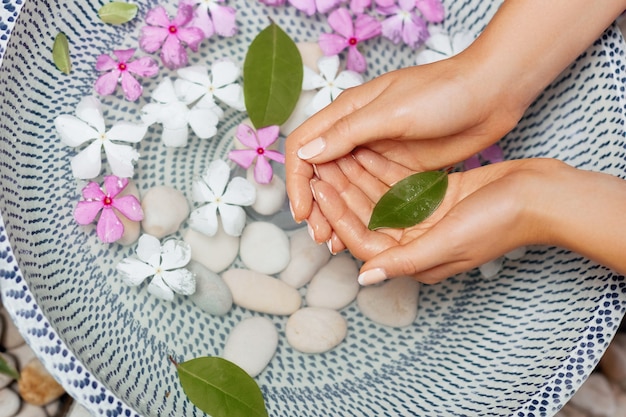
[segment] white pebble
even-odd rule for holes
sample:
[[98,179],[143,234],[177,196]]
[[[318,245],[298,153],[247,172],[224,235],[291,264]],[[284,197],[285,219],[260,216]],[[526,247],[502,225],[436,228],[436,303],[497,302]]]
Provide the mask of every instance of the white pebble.
[[0,340],[0,345],[4,346],[6,349],[10,350],[25,344],[25,341],[22,336],[18,329],[15,325],[10,315],[6,309],[3,306],[0,310],[0,315],[2,319],[3,325],[3,329]]
[[503,256],[493,260],[479,266],[479,269],[484,278],[490,278],[494,277],[498,274],[502,267],[503,263]]
[[252,167],[247,170],[247,178],[254,186],[256,190],[256,198],[251,207],[254,210],[259,214],[268,216],[277,213],[284,205],[286,198],[286,189],[284,180],[277,175],[273,175],[272,180],[267,184],[258,184],[254,178],[254,168]]
[[15,392],[8,388],[3,388],[5,389],[0,390],[0,417],[13,417],[18,411],[21,405],[21,401],[19,395]]
[[144,232],[152,235],[160,239],[178,231],[182,223],[186,220],[189,215],[189,205],[183,193],[175,188],[168,186],[157,186],[148,190],[145,194],[141,202],[144,213],[144,218],[141,224]]
[[295,312],[287,321],[285,329],[286,337],[289,344],[295,349],[304,353],[321,353],[330,350],[343,341],[347,333],[347,323],[344,317],[340,313],[335,310],[315,307],[306,307]]
[[[47,417],[48,415],[46,411],[47,407],[45,409],[39,406],[37,406],[24,402],[18,413],[13,417]],[[55,414],[50,414],[53,415]]]
[[510,259],[514,260],[522,258],[526,253],[526,249],[525,245],[515,249],[503,255],[508,259]]
[[[124,216],[117,216],[120,220],[124,227],[124,231],[122,237],[116,242],[122,245],[130,245],[136,242],[140,236],[141,228],[141,223],[137,221],[133,221]],[[122,191],[119,195],[134,195],[140,202],[140,195],[136,185],[133,181],[129,181],[126,187]]]
[[402,327],[407,326],[413,323],[417,316],[420,284],[411,277],[399,277],[384,282],[377,286],[373,286],[363,287],[359,292],[357,299],[357,304],[362,314],[369,319],[377,323],[393,327]]
[[[14,357],[9,354],[5,353],[0,353],[0,355],[5,361],[9,367],[16,371],[18,370],[16,361]],[[3,373],[0,373],[0,389],[4,388],[11,384],[14,380],[13,378]]]
[[203,265],[196,261],[192,261],[185,267],[196,275],[196,292],[188,297],[194,304],[207,313],[215,315],[223,315],[230,311],[233,302],[231,293],[229,288],[220,276],[216,273],[211,271]]
[[307,284],[319,270],[323,266],[329,261],[331,254],[326,245],[319,245],[312,240],[305,228],[301,228],[293,233],[290,237],[290,261],[286,268],[280,273],[279,278],[295,288],[299,288]]
[[240,306],[254,311],[271,314],[282,315],[288,315],[293,313],[300,308],[302,301],[300,293],[292,287],[273,277],[249,270],[236,268],[223,272],[222,277],[230,289],[232,294],[234,303]]
[[200,263],[210,270],[217,273],[221,272],[231,265],[237,256],[239,249],[240,238],[238,237],[229,235],[225,233],[220,222],[217,232],[214,236],[208,236],[189,228],[185,233],[183,238],[191,247],[192,252],[191,259]]
[[305,121],[307,120],[309,116],[307,111],[310,104],[317,92],[313,90],[303,90],[300,95],[295,107],[290,116],[280,127],[280,131],[282,135],[287,136],[290,134]]
[[317,72],[318,72],[317,61],[324,55],[322,50],[317,42],[297,42],[296,45],[301,55],[302,60],[304,66],[307,66]]
[[17,365],[18,370],[22,370],[32,359],[36,358],[35,354],[28,344],[24,344],[19,346],[8,351],[8,353],[16,359]]
[[286,267],[290,260],[289,245],[289,240],[285,232],[277,226],[268,222],[257,221],[249,224],[244,229],[241,237],[239,254],[242,261],[246,267],[254,271],[269,275],[275,274],[280,272]]
[[329,262],[318,271],[313,277],[307,288],[306,299],[307,305],[314,307],[320,307],[338,310],[350,304],[356,297],[359,291],[360,286],[357,280],[358,274],[358,268],[354,259],[346,253],[342,253],[331,258]]
[[253,378],[263,371],[274,355],[278,345],[278,332],[273,322],[267,318],[263,317],[250,317],[240,322],[234,327],[229,335],[225,345],[222,357],[234,363],[243,369]]

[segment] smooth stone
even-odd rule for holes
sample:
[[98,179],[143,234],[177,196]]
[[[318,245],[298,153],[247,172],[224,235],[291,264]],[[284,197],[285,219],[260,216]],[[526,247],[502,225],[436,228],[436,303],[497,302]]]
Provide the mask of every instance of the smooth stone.
[[230,289],[233,297],[233,302],[238,305],[247,309],[268,314],[285,315],[290,315],[300,308],[302,301],[300,293],[294,288],[277,279],[267,275],[250,270],[234,268],[224,272],[221,276]]
[[286,323],[285,332],[288,343],[295,349],[304,353],[320,353],[328,351],[340,344],[346,336],[347,332],[347,323],[344,317],[336,310],[316,307],[307,307],[299,310],[290,316]]
[[41,406],[45,405],[61,397],[65,392],[64,388],[54,379],[37,358],[34,358],[25,365],[20,371],[20,378],[18,381],[18,390],[23,400],[31,404]]
[[607,378],[613,383],[619,386],[622,390],[626,391],[626,333],[621,332],[617,332],[615,336],[611,342],[600,360],[599,367]]
[[589,417],[588,415],[574,406],[568,403],[567,403],[553,416],[556,417]]
[[277,175],[273,175],[272,180],[267,184],[258,184],[254,178],[254,168],[252,167],[247,170],[247,180],[253,184],[256,190],[256,197],[255,201],[251,206],[251,208],[261,215],[272,215],[280,211],[284,204],[286,199],[286,188],[284,180]]
[[616,401],[612,391],[612,388],[607,378],[602,373],[594,372],[588,378],[581,386],[577,392],[573,395],[569,402],[586,413],[595,417],[612,417],[616,410]]
[[303,65],[308,67],[314,71],[319,72],[317,65],[318,60],[324,55],[322,50],[317,42],[297,42],[296,45],[302,57]]
[[17,369],[20,370],[24,368],[26,364],[36,357],[36,355],[32,349],[28,344],[24,344],[19,346],[8,351],[11,356],[15,358],[17,365]]
[[2,323],[2,333],[0,339],[0,343],[5,349],[10,350],[18,347],[25,344],[25,341],[22,336],[19,330],[14,323],[9,313],[3,306],[0,310],[0,315]]
[[411,277],[398,277],[384,282],[376,286],[362,287],[357,296],[357,304],[362,314],[369,319],[380,324],[393,327],[402,327],[410,325],[415,321],[418,311],[418,303],[420,288],[420,284]]
[[277,226],[269,222],[257,221],[248,224],[244,229],[241,236],[239,256],[246,267],[254,271],[265,274],[270,275],[278,273],[285,269],[290,260],[289,245],[289,240],[287,234]]
[[491,261],[489,261],[479,266],[479,270],[484,278],[493,278],[499,273],[502,268],[504,259],[502,256]]
[[[118,216],[124,228],[123,236],[116,242],[126,246],[131,245],[136,242],[139,238],[141,231],[141,222],[137,221],[133,221],[122,215]],[[121,195],[132,195],[136,197],[141,202],[139,190],[133,180],[129,180],[128,184],[120,194]]]
[[228,337],[224,348],[222,357],[234,363],[243,369],[253,378],[262,372],[268,364],[276,352],[278,344],[278,332],[273,322],[267,318],[263,317],[250,317],[238,323],[231,331]]
[[233,302],[232,295],[229,288],[220,276],[216,273],[210,270],[200,263],[192,260],[186,268],[196,275],[196,292],[188,297],[194,304],[207,313],[215,315],[223,315],[230,311]]
[[298,230],[291,234],[290,239],[290,261],[286,268],[280,273],[279,278],[283,281],[295,288],[300,288],[310,282],[314,275],[318,272],[320,268],[327,264],[331,256],[331,254],[326,245],[319,245],[310,237],[306,227]]
[[19,410],[21,403],[20,396],[9,388],[5,388],[0,391],[0,417],[13,417]]
[[320,307],[339,310],[354,301],[359,291],[360,286],[357,280],[359,271],[356,262],[351,256],[346,253],[342,253],[335,256],[314,275],[307,288],[306,297],[307,305],[313,307]]
[[280,127],[280,131],[282,135],[287,136],[289,135],[305,121],[311,116],[308,113],[308,107],[311,102],[317,93],[315,90],[303,90],[300,95],[295,107],[290,116]]
[[182,192],[172,187],[163,185],[150,188],[145,194],[141,202],[144,213],[144,218],[141,225],[145,233],[152,235],[160,239],[178,231],[181,225],[188,217],[190,212],[189,205],[185,196]]
[[240,238],[235,236],[228,235],[223,229],[220,224],[217,231],[214,236],[208,236],[192,229],[188,229],[183,236],[184,241],[188,243],[191,247],[192,252],[191,259],[200,263],[210,270],[217,273],[221,272],[231,265],[236,258],[239,251]]
[[[16,359],[12,355],[5,353],[0,353],[0,355],[4,360],[8,366],[17,371],[18,370],[17,363]],[[0,390],[10,385],[14,380],[13,378],[3,373],[0,373]]]
[[39,406],[36,406],[25,402],[20,409],[18,413],[13,417],[46,417],[49,415],[57,415],[54,413],[48,414],[47,410]]

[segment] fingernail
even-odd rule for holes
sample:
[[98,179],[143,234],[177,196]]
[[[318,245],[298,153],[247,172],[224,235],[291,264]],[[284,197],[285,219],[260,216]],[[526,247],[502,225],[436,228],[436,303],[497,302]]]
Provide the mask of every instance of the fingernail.
[[316,156],[322,153],[326,146],[325,139],[319,137],[308,143],[302,147],[297,151],[297,156],[301,159],[307,160]]
[[316,199],[317,201],[317,196],[316,191],[314,185],[318,180],[316,179],[311,179],[309,183],[312,195],[315,201]]
[[317,240],[316,242],[315,237],[313,229],[310,225],[310,224],[307,223],[307,231],[312,240],[317,243]]
[[313,164],[313,169],[314,173],[317,178],[320,178],[319,171],[318,173],[317,165],[315,164]]
[[335,254],[332,247],[332,238],[328,240],[327,241],[326,243],[329,251],[332,255],[336,255]]
[[294,220],[297,224],[300,224],[301,222],[297,220],[296,220],[294,211],[290,200],[288,203],[288,204],[290,212],[291,215]]
[[387,279],[387,277],[383,269],[379,268],[368,270],[361,273],[358,277],[358,281],[360,285],[365,286],[375,284],[383,281]]

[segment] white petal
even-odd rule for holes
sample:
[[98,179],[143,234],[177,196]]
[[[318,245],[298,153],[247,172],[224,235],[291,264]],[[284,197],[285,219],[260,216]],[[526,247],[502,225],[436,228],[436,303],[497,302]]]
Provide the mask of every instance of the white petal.
[[302,89],[305,90],[314,90],[326,86],[327,82],[317,73],[313,70],[306,66],[304,66],[303,80],[303,84]]
[[129,257],[121,261],[116,268],[121,275],[122,281],[128,285],[132,286],[136,286],[140,284],[148,277],[154,274],[155,271],[153,267],[138,259],[133,257]]
[[217,126],[219,119],[217,115],[210,109],[194,108],[188,113],[188,123],[197,136],[202,139],[207,139],[214,136],[217,132]]
[[313,98],[309,104],[306,108],[305,112],[306,112],[307,116],[311,116],[331,103],[332,100],[330,88],[326,87],[320,90]]
[[173,101],[162,107],[161,110],[158,121],[162,123],[164,127],[175,130],[185,128],[187,127],[188,121],[189,108],[183,103],[179,101]]
[[195,109],[208,109],[217,115],[218,119],[222,119],[224,112],[216,103],[212,94],[206,94],[192,107]]
[[105,131],[105,124],[101,109],[101,103],[95,96],[86,96],[81,99],[76,109],[76,116],[87,123],[99,132],[101,133]]
[[335,85],[334,87],[330,88],[330,93],[331,101],[333,101],[345,90],[336,87]]
[[213,202],[216,200],[216,196],[208,186],[203,179],[196,179],[192,184],[192,200],[198,203]]
[[207,66],[199,65],[195,65],[182,68],[178,69],[177,72],[179,78],[187,81],[191,83],[205,87],[205,92],[211,85],[211,79],[209,75],[209,69]]
[[170,78],[166,77],[161,82],[152,92],[151,96],[153,100],[164,104],[173,102],[178,101],[172,81]]
[[484,278],[491,278],[497,275],[500,270],[501,270],[503,262],[503,256],[496,259],[488,262],[480,266],[479,269]]
[[186,125],[184,128],[178,129],[171,129],[163,126],[162,137],[162,141],[165,146],[172,147],[182,147],[187,145],[188,137],[188,129]]
[[433,51],[427,49],[417,54],[416,59],[416,65],[422,65],[437,62],[447,58],[447,56],[439,52]]
[[163,272],[162,277],[165,282],[171,290],[172,289],[175,293],[185,295],[190,295],[194,293],[196,289],[196,282],[195,275],[187,269],[184,268],[175,270]]
[[213,63],[211,70],[213,81],[212,85],[216,88],[219,88],[235,82],[239,78],[241,71],[239,67],[233,62],[227,59],[225,59]]
[[334,86],[344,90],[362,84],[364,80],[362,75],[354,71],[347,70],[341,72],[333,82]]
[[155,123],[159,122],[162,109],[165,105],[158,103],[149,103],[142,107],[140,112],[141,112],[141,121],[147,125],[151,125]]
[[140,142],[146,134],[148,125],[144,124],[139,124],[127,122],[122,121],[117,123],[111,127],[111,129],[106,133],[106,137],[110,140],[123,141],[123,142],[136,143]]
[[218,224],[217,215],[217,204],[211,203],[194,210],[191,214],[189,220],[189,226],[193,229],[208,236],[214,236],[217,231]]
[[226,234],[233,236],[240,236],[245,225],[246,219],[246,212],[239,206],[224,204],[219,204],[219,211],[223,228]]
[[471,45],[475,39],[474,35],[468,32],[459,32],[454,34],[452,38],[452,50],[454,55],[455,55],[461,52]]
[[74,176],[79,179],[91,179],[96,177],[100,174],[101,168],[101,151],[102,143],[100,140],[96,140],[74,157],[72,158],[71,163],[72,172]]
[[109,141],[105,141],[104,146],[106,157],[112,172],[115,175],[122,178],[131,178],[134,173],[134,167],[133,163],[139,159],[139,153],[131,147],[127,145],[116,144]]
[[243,206],[248,206],[254,204],[256,197],[256,187],[249,181],[242,177],[234,177],[229,183],[222,197],[223,203],[232,204]]
[[238,84],[231,84],[226,86],[221,87],[214,90],[214,95],[227,105],[240,111],[245,111],[245,103],[244,98],[243,91],[242,87]]
[[452,56],[453,52],[452,47],[452,43],[449,35],[445,33],[439,33],[433,35],[425,42],[428,49],[441,53],[447,57]]
[[207,87],[200,85],[184,79],[177,79],[174,84],[177,96],[185,103],[190,104],[197,100],[209,92]]
[[211,162],[203,175],[203,179],[209,187],[216,197],[221,197],[223,194],[230,177],[230,168],[226,162],[220,159],[218,159]]
[[55,120],[55,126],[61,138],[61,141],[65,144],[72,147],[76,147],[84,143],[89,140],[98,138],[99,134],[95,129],[76,117],[69,115],[59,115]]
[[339,68],[339,55],[334,55],[332,56],[323,56],[317,60],[317,65],[321,74],[327,81],[332,82],[335,78],[338,72]]
[[165,270],[172,270],[184,267],[188,264],[191,258],[191,247],[187,242],[175,239],[170,239],[165,241],[161,248],[161,267]]
[[155,275],[151,281],[147,288],[148,292],[157,297],[163,299],[167,301],[172,301],[174,297],[174,293],[165,283],[160,275]]
[[157,254],[160,258],[161,250],[161,245],[159,239],[151,235],[147,234],[142,234],[138,241],[136,249],[136,253],[139,259],[149,264]]

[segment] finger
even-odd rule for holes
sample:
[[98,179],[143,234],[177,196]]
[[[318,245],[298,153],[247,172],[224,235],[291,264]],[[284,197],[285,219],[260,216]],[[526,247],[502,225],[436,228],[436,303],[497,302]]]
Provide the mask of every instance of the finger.
[[367,148],[358,148],[353,152],[354,158],[359,165],[372,176],[377,178],[389,187],[390,187],[398,181],[416,172],[382,155]]
[[299,223],[309,217],[311,213],[313,203],[313,199],[309,184],[314,175],[313,166],[295,156],[295,151],[286,150],[285,169],[286,189],[293,217],[296,222]]
[[348,156],[337,160],[337,165],[351,185],[361,190],[368,198],[370,200],[375,203],[388,191],[389,186],[368,172],[351,156]]
[[330,253],[334,255],[347,249],[346,248],[346,247],[337,234],[333,231],[331,238],[327,241],[327,245],[329,249]]
[[307,219],[307,225],[309,233],[312,238],[316,243],[320,244],[328,241],[331,237],[333,230],[329,223],[320,209],[318,204],[315,201],[312,205],[312,209],[310,215]]

